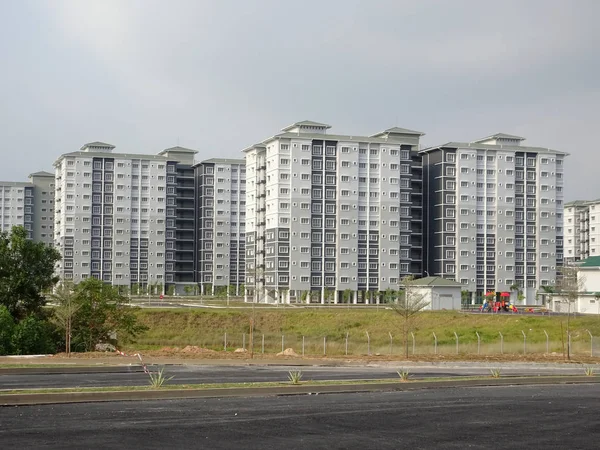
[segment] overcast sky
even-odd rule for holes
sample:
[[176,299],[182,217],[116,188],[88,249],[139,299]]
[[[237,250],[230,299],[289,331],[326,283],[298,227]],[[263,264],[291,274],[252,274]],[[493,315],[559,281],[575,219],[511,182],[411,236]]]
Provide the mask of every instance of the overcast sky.
[[411,0],[304,0],[300,1],[268,0],[59,1],[0,0],[0,80],[1,180],[22,181],[33,171],[50,170],[58,154],[78,150],[84,143],[98,140],[114,144],[120,152],[154,153],[177,144],[199,150],[197,160],[218,156],[242,157],[240,150],[273,134],[292,122],[308,119],[332,124],[332,132],[343,134],[372,134],[394,125],[426,132],[423,143],[428,146],[451,141],[469,141],[501,131],[526,137],[528,144],[568,151],[565,199],[600,197],[598,130],[600,126],[600,0],[445,1]]

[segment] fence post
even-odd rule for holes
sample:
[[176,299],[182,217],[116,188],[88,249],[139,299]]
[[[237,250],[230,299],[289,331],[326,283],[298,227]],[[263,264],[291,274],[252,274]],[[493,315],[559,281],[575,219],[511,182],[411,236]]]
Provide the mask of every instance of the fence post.
[[302,336],[302,355],[304,358],[305,352],[305,336]]
[[265,337],[263,333],[262,338],[262,354],[264,354],[265,344]]
[[323,341],[324,356],[326,356],[326,336],[324,336]]
[[479,333],[476,330],[477,340],[478,338],[477,354],[480,355],[481,338]]
[[434,340],[434,354],[437,354],[437,337],[435,333],[436,332],[431,333],[433,334]]
[[349,336],[349,332],[346,333],[345,342],[345,354],[347,357],[348,353],[348,344]]
[[413,332],[411,332],[412,340],[412,354],[414,357],[415,353],[415,346],[416,348],[415,341],[415,337]]
[[456,341],[456,353],[458,356],[459,352],[459,340],[458,336],[456,332],[454,332],[455,337]]
[[368,356],[370,356],[370,336],[368,331],[366,331],[366,334],[368,342]]
[[392,355],[393,338],[392,334],[390,333],[392,332],[389,332],[390,340],[390,355]]
[[526,335],[524,331],[522,330],[521,329],[522,333],[523,337],[524,337],[523,348],[524,354],[526,354]]
[[503,353],[503,336],[501,332],[499,332],[500,338],[500,351],[502,355]]
[[281,343],[282,347],[282,350],[280,351],[284,352],[285,348],[284,347],[284,335],[282,335]]
[[588,330],[586,330],[590,336],[590,357],[593,357],[593,337],[592,333]]
[[543,330],[546,337],[546,354],[549,354],[549,336],[547,332],[545,331],[547,330]]
[[242,348],[245,350],[246,349],[245,340],[246,335],[247,334],[243,333],[243,344]]
[[224,351],[227,351],[227,334],[225,331],[224,336]]

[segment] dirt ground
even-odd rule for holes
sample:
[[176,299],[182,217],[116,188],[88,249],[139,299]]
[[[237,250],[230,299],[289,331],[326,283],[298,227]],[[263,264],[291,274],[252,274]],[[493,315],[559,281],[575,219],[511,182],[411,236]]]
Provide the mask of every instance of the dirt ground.
[[[557,353],[545,354],[510,354],[476,355],[469,354],[417,355],[409,358],[399,355],[370,355],[334,356],[310,355],[302,356],[277,356],[273,354],[267,354],[255,353],[251,356],[248,352],[216,351],[194,346],[187,346],[182,348],[174,347],[164,347],[159,350],[149,350],[140,353],[144,362],[150,363],[173,364],[205,364],[234,363],[241,364],[253,362],[269,364],[278,363],[324,364],[373,364],[391,362],[409,362],[413,363],[422,362],[432,363],[439,362],[511,362],[600,364],[600,358],[581,355],[573,355],[570,361],[561,354]],[[13,364],[24,365],[33,364],[73,364],[78,365],[115,364],[134,364],[140,361],[136,353],[132,352],[122,355],[110,352],[91,352],[89,353],[72,353],[70,357],[63,353],[41,357],[12,358],[0,357],[0,364],[8,365]]]

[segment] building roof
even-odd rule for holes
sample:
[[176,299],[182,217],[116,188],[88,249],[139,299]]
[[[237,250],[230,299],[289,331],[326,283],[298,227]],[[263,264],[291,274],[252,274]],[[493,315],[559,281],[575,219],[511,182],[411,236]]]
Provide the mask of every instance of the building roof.
[[583,207],[591,205],[600,203],[600,199],[596,199],[594,200],[576,200],[569,202],[565,203],[564,206],[565,208],[570,207]]
[[430,287],[437,286],[458,287],[462,286],[462,284],[453,280],[446,279],[441,277],[431,276],[415,279],[412,284],[416,286],[432,286]]
[[316,127],[331,128],[331,126],[327,124],[312,121],[306,120],[298,122],[297,122],[282,129],[282,131],[287,131],[294,128],[301,126],[309,126]]
[[589,267],[587,268],[596,267],[600,267],[600,256],[591,256],[593,257],[589,257],[581,262],[578,266],[581,268],[584,268]]
[[[388,138],[368,136],[342,135],[311,133],[307,133],[283,132],[275,135],[263,141],[263,146],[268,143],[276,139],[285,138],[294,139],[303,138],[313,140],[338,141],[347,142],[370,143],[393,144],[400,144],[403,142],[401,137],[397,138],[391,136]],[[244,150],[244,152],[253,148],[256,146],[253,146]]]
[[38,171],[40,172],[36,172],[29,175],[29,177],[50,177],[54,178],[56,174],[44,171]]
[[527,139],[526,138],[508,134],[504,133],[497,133],[490,136],[473,141],[475,142],[479,142],[487,140],[496,138],[505,139],[510,139],[522,141]]
[[142,154],[128,153],[130,154],[122,153],[91,152],[77,151],[79,152],[73,152],[67,153],[60,155],[54,163],[55,166],[67,156],[71,156],[87,158],[92,157],[103,157],[127,159],[145,159],[150,160],[169,161],[170,159],[165,156],[161,155],[154,155]]
[[200,162],[195,164],[194,166],[197,166],[205,163],[212,164],[233,164],[231,165],[245,164],[245,159],[213,158],[209,158],[211,159],[204,160]]
[[427,153],[444,148],[452,148],[456,149],[461,148],[467,148],[487,150],[508,150],[518,152],[527,152],[548,153],[567,156],[570,154],[565,152],[542,147],[521,146],[515,145],[491,144],[483,144],[476,142],[468,143],[470,142],[449,142],[442,145],[430,147],[420,150],[419,153]]
[[421,136],[425,135],[425,133],[418,131],[403,128],[397,127],[394,127],[384,130],[384,133],[393,133],[402,134],[417,135]]
[[182,153],[188,153],[197,154],[198,152],[199,151],[195,150],[178,146],[168,148],[160,152],[159,151],[159,155],[162,155],[170,151]]
[[88,147],[99,147],[97,146],[104,147],[108,147],[114,150],[115,146],[110,144],[97,141],[94,142],[88,143],[83,145],[81,148],[81,150],[83,150]]

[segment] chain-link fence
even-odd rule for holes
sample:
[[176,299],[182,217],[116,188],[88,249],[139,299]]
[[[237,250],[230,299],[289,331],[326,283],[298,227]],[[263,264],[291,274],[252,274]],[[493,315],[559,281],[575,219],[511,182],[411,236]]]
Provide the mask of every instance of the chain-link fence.
[[[489,355],[518,354],[522,355],[565,354],[587,356],[600,356],[600,344],[588,330],[576,330],[560,335],[552,335],[543,330],[532,329],[522,330],[518,333],[504,334],[501,330],[496,333],[474,331],[467,334],[460,334],[448,329],[437,332],[410,332],[406,335],[397,331],[383,331],[360,333],[348,333],[314,336],[297,334],[255,333],[224,332],[208,334],[181,341],[169,341],[168,346],[181,348],[189,345],[217,351],[250,351],[251,346],[255,354],[274,355],[289,349],[299,356],[376,356],[463,355]],[[160,344],[147,342],[147,344]]]

